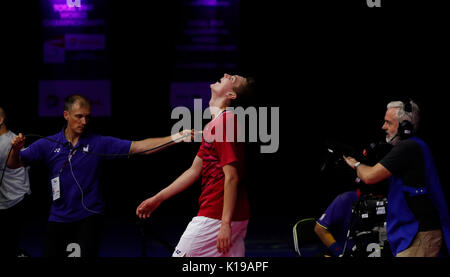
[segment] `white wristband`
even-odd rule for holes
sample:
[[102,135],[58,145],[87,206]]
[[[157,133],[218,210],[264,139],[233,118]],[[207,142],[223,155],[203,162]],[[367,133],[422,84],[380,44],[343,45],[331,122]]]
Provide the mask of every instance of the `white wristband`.
[[354,165],[354,169],[356,170],[358,166],[362,165],[361,164],[360,162],[356,162]]

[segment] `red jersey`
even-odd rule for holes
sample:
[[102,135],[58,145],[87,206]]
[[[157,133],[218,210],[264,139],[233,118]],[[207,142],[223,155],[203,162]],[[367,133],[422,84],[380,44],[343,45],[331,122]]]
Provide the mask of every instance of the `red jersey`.
[[244,167],[244,143],[237,141],[239,127],[237,123],[237,117],[230,111],[225,111],[207,124],[203,132],[203,136],[202,143],[198,152],[197,156],[203,160],[202,164],[201,179],[201,194],[199,198],[200,209],[197,215],[221,220],[224,200],[224,186],[225,176],[223,170],[223,166],[233,163],[237,168],[239,176],[238,193],[236,204],[233,215],[232,221],[249,220],[249,205],[246,190],[242,182]]

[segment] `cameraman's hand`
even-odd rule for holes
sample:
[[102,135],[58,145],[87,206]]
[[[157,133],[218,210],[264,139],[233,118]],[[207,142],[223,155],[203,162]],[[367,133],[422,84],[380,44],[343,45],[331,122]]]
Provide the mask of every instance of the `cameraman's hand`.
[[355,169],[355,164],[359,162],[358,161],[352,157],[351,156],[345,157],[347,156],[343,156],[344,159],[349,166],[353,169]]

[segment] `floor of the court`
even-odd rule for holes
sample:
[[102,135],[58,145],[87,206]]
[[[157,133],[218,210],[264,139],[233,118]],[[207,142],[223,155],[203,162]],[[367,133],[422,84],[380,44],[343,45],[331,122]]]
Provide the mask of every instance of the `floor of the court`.
[[[136,217],[106,216],[100,251],[100,257],[170,257],[175,246],[191,218],[170,216],[158,217],[151,218],[144,222],[139,222]],[[296,221],[296,218],[274,217],[254,217],[249,222],[246,240],[246,257],[293,257],[297,256],[293,246],[292,228]],[[33,257],[42,257],[45,236],[46,218],[42,217],[35,217],[26,221],[22,236],[21,247]]]

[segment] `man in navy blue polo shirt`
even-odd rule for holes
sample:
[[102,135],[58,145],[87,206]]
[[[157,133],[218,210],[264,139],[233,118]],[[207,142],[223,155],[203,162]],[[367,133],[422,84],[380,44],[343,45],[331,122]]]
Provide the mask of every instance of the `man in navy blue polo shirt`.
[[47,138],[39,139],[24,150],[25,137],[21,134],[11,140],[12,150],[7,164],[9,168],[17,168],[24,164],[31,165],[38,163],[43,163],[48,167],[53,201],[51,206],[47,231],[46,247],[44,255],[50,257],[61,257],[67,256],[68,251],[83,257],[98,257],[100,236],[105,203],[101,194],[99,185],[103,161],[136,153],[150,154],[156,151],[144,151],[162,145],[160,150],[181,140],[187,131],[163,138],[151,138],[139,141],[131,141],[85,132],[90,119],[91,109],[90,102],[85,97],[78,95],[73,95],[66,98],[64,112],[67,125],[61,132]]
[[347,242],[346,249],[351,249],[353,246],[353,240],[347,240],[347,233],[350,227],[352,212],[352,206],[357,202],[360,195],[360,190],[359,190],[345,192],[337,196],[330,205],[325,212],[317,222],[314,230],[321,240],[328,248],[333,256],[337,257],[341,255],[344,249],[345,242]]

